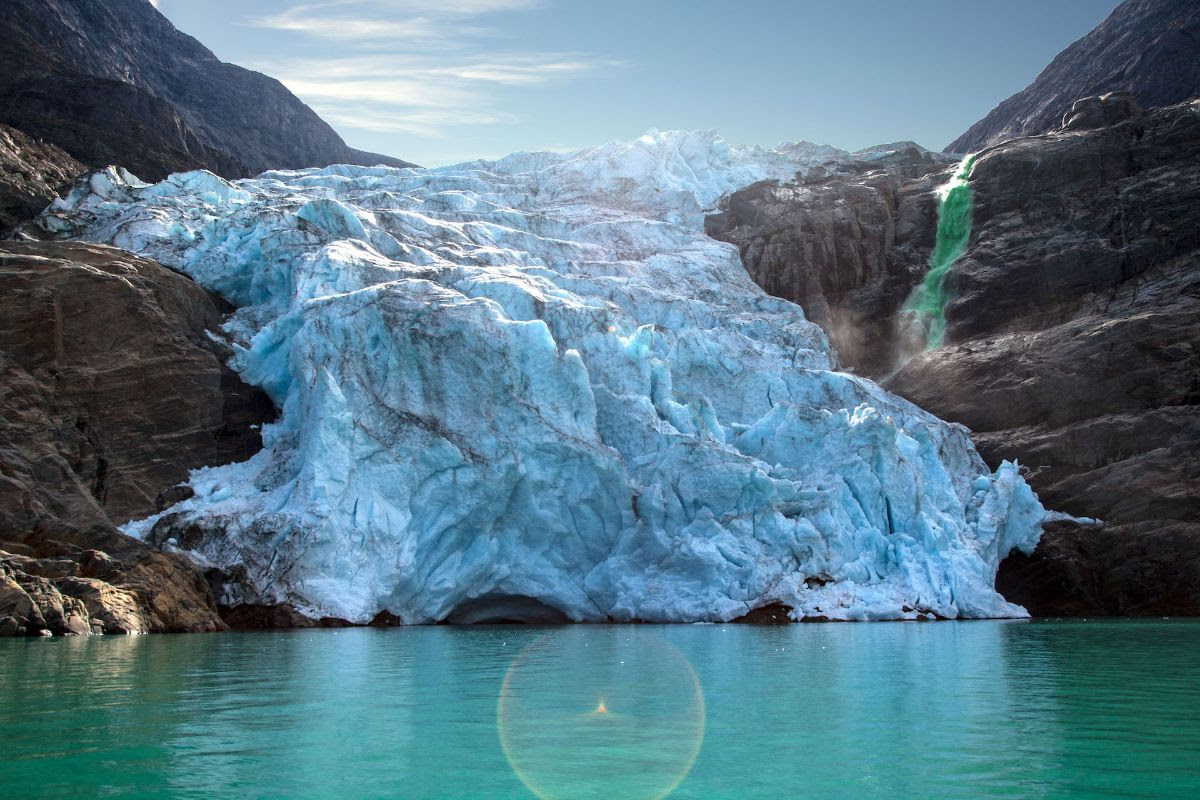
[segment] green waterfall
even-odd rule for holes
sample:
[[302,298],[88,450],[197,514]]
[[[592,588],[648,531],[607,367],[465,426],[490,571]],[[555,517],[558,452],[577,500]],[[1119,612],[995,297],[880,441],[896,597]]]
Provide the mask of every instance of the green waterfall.
[[913,315],[925,330],[925,350],[931,350],[941,346],[945,331],[945,307],[948,301],[944,284],[949,270],[965,251],[971,231],[971,214],[972,200],[969,177],[976,155],[970,155],[963,160],[952,178],[940,191],[942,199],[939,207],[935,246],[930,261],[930,266],[921,284],[915,287],[901,309]]

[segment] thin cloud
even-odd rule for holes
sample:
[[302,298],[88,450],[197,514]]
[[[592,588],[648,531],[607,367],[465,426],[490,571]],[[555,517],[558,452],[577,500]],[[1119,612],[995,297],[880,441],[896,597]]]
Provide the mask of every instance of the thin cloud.
[[402,39],[411,44],[443,41],[449,35],[444,22],[422,18],[411,18],[391,21],[366,18],[315,16],[293,13],[289,11],[269,17],[258,18],[252,22],[253,26],[283,31],[304,34],[330,40],[352,42],[357,41],[364,42]]
[[286,86],[315,107],[329,122],[379,132],[395,131],[436,138],[449,126],[515,123],[517,116],[493,108],[496,87],[526,88],[558,82],[596,69],[615,66],[616,62],[572,54],[520,54],[467,60],[452,65],[410,56],[388,56],[374,55],[328,60],[312,59],[287,61],[257,66],[280,77]]
[[346,42],[373,42],[401,39],[410,47],[415,44],[444,43],[472,36],[487,35],[488,29],[462,26],[461,20],[498,12],[524,11],[543,5],[537,0],[446,0],[440,3],[429,0],[344,0],[335,2],[296,5],[278,13],[252,19],[249,24],[256,27],[299,33],[318,38]]
[[600,68],[621,66],[623,62],[596,58],[586,53],[503,53],[460,58],[448,63],[444,60],[405,55],[375,54],[331,59],[292,59],[261,64],[273,70],[333,83],[358,83],[362,84],[393,83],[441,84],[448,86],[476,83],[524,86],[545,83]]
[[498,107],[501,90],[517,91],[566,82],[603,70],[622,67],[623,63],[586,53],[536,52],[509,52],[491,49],[488,42],[499,34],[476,19],[499,13],[524,12],[546,5],[542,0],[331,0],[292,6],[277,14],[250,20],[254,26],[320,39],[337,45],[338,57],[309,57],[257,63],[252,65],[275,76],[334,125],[381,133],[391,132],[440,139],[453,127],[519,123],[519,117]]
[[546,0],[343,0],[347,2],[368,2],[377,7],[395,12],[448,17],[468,17],[497,12],[530,10],[546,5]]
[[402,133],[430,139],[445,139],[447,129],[457,126],[513,123],[519,120],[514,116],[503,112],[474,111],[450,108],[425,108],[421,109],[401,108],[363,111],[359,106],[343,106],[328,103],[322,116],[334,126],[341,125],[379,133]]

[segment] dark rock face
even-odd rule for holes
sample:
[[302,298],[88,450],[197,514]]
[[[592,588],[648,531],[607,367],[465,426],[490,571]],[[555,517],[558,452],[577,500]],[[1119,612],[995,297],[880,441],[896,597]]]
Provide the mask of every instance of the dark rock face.
[[743,615],[730,621],[734,623],[756,625],[785,625],[793,622],[792,615],[794,609],[790,606],[779,603],[774,603],[753,609]]
[[997,577],[997,589],[1010,601],[1022,604],[1039,616],[1087,616],[1196,615],[1200,600],[1200,526],[1194,523],[1151,520],[1141,522],[1109,524],[1100,529],[1059,522],[1047,526],[1041,544],[1031,557],[1016,553],[1004,561]]
[[146,180],[159,180],[171,171],[204,168],[228,178],[246,177],[268,169],[324,166],[332,163],[410,165],[406,162],[349,148],[325,122],[274,79],[221,61],[194,39],[180,32],[146,0],[8,0],[0,20],[0,119],[34,136],[52,141],[92,168],[118,163]]
[[[948,274],[947,345],[909,361],[884,385],[945,419],[968,425],[985,460],[1019,459],[1047,508],[1105,520],[1104,527],[1051,524],[1033,557],[1012,556],[1003,563],[998,583],[1003,594],[1036,614],[1200,614],[1200,101],[1142,113],[1126,96],[1082,99],[1068,118],[1070,130],[1007,142],[980,153],[971,174],[973,225],[968,247]],[[934,188],[950,174],[944,169],[919,179],[866,173],[851,180],[836,176],[812,185],[754,186],[736,194],[709,231],[740,245],[746,267],[764,289],[799,302],[828,332],[852,368],[885,376],[897,343],[895,313],[927,264],[936,220]],[[839,328],[861,326],[855,335]]]
[[732,194],[722,205],[722,212],[705,220],[708,235],[737,245],[750,276],[769,293],[795,302],[828,334],[842,366],[874,377],[894,370],[899,347],[899,310],[913,287],[921,281],[934,246],[938,201],[935,189],[948,180],[957,161],[903,142],[887,158],[856,162],[818,171],[791,183],[763,182]]
[[999,581],[1011,588],[1006,595],[1037,613],[1200,614],[1200,261],[1200,103],[1190,103],[1129,118],[1112,126],[1011,141],[982,153],[972,174],[975,222],[970,247],[951,272],[952,301],[947,310],[949,346],[913,359],[887,386],[944,418],[968,424],[985,459],[1016,458],[1031,469],[1030,481],[1048,507],[1105,520],[1105,529],[1051,526],[1034,557],[1006,560]]
[[136,594],[142,624],[103,622],[105,629],[134,627],[146,630],[209,630],[221,627],[206,581],[191,563],[118,533],[113,525],[160,511],[160,497],[186,478],[189,468],[247,458],[262,447],[258,426],[275,415],[269,399],[244,384],[224,364],[228,352],[205,332],[219,330],[223,316],[208,294],[187,278],[150,261],[110,247],[73,242],[0,242],[0,469],[0,550],[40,561],[10,564],[11,569],[31,577],[47,577],[44,559],[66,559],[78,568],[55,576],[58,592],[83,600],[92,619],[105,620],[107,590],[86,581],[99,581]]
[[0,88],[0,118],[55,143],[92,168],[114,164],[123,166],[147,180],[159,180],[172,172],[201,168],[232,178],[251,175],[253,170],[233,154],[209,145],[190,127],[171,103],[132,85],[109,79],[70,75],[35,76],[8,90]]
[[255,425],[274,413],[259,391],[246,386],[223,364],[229,353],[205,332],[219,330],[223,318],[208,294],[189,279],[152,261],[110,247],[72,242],[0,243],[0,291],[6,299],[0,315],[0,355],[3,359],[6,442],[29,442],[28,463],[57,476],[64,485],[79,484],[86,492],[63,492],[30,501],[61,518],[125,521],[157,512],[158,493],[184,480],[190,467],[245,459],[262,447]]
[[237,606],[219,606],[222,619],[232,630],[263,630],[305,628],[317,627],[318,623],[302,614],[289,604],[270,605],[242,604]]
[[1040,134],[1056,130],[1076,99],[1113,92],[1127,92],[1144,107],[1172,105],[1200,95],[1200,5],[1193,0],[1126,0],[1101,24],[1060,53],[1029,86],[1006,100],[946,147],[947,152],[962,153],[974,152],[1014,137]]
[[22,222],[37,215],[56,197],[58,190],[87,169],[58,146],[35,140],[18,130],[0,123],[0,235]]

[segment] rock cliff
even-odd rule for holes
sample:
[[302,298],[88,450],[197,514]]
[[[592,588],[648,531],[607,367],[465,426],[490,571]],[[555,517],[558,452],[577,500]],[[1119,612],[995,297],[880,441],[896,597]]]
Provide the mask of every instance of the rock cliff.
[[722,202],[722,211],[705,219],[708,235],[738,245],[743,263],[755,281],[769,293],[800,304],[808,318],[825,328],[842,367],[874,377],[889,374],[898,364],[898,312],[926,269],[934,243],[938,204],[936,189],[950,177],[957,160],[942,154],[934,154],[908,142],[871,148],[872,158],[859,158],[810,171],[793,182],[762,182],[736,192]]
[[[985,460],[1018,459],[1030,469],[1028,479],[1048,507],[1105,520],[1105,528],[1054,525],[1032,557],[1015,556],[1004,562],[999,579],[1002,594],[1038,614],[1200,613],[1200,352],[1196,347],[1200,313],[1200,109],[1196,102],[1143,112],[1125,95],[1076,102],[1066,130],[1007,142],[980,153],[970,174],[974,220],[968,246],[948,275],[947,345],[911,360],[884,385],[941,417],[968,425]],[[934,188],[950,169],[915,178],[874,173],[831,177],[816,185],[753,186],[731,197],[730,211],[709,223],[709,231],[740,244],[748,270],[764,288],[796,300],[821,321],[823,303],[835,311],[824,316],[845,363],[875,375],[888,373],[899,342],[895,313],[927,262],[937,215]],[[848,220],[841,231],[827,221]],[[815,243],[788,249],[788,242]]]
[[106,631],[211,630],[222,627],[203,575],[189,560],[156,550],[117,531],[114,525],[149,514],[176,500],[189,468],[247,458],[262,446],[257,426],[275,416],[270,402],[224,366],[228,348],[208,332],[219,330],[223,315],[212,298],[189,279],[158,264],[114,248],[73,242],[4,242],[0,250],[0,438],[0,632],[14,633]]
[[[955,298],[947,309],[950,345],[912,360],[888,386],[941,416],[969,425],[985,458],[1018,458],[1031,469],[1030,480],[1049,507],[1106,520],[1104,531],[1062,525],[1047,535],[1034,559],[1014,558],[1000,574],[1010,598],[1046,613],[1200,613],[1200,209],[1200,102],[1143,113],[1114,97],[1129,117],[1114,125],[1090,129],[1082,125],[1051,135],[1010,141],[981,153],[971,177],[975,200],[973,241],[950,277]],[[1109,122],[1115,113],[1095,112],[1090,119]]]

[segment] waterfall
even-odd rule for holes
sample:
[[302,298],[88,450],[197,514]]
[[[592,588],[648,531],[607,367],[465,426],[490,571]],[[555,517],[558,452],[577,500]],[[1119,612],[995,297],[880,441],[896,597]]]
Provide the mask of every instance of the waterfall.
[[921,283],[913,289],[903,307],[923,328],[925,335],[925,350],[931,350],[941,346],[946,327],[945,308],[949,299],[946,294],[945,279],[950,269],[965,251],[971,231],[972,196],[968,178],[977,155],[969,155],[961,163],[951,180],[940,189],[941,203],[939,207],[935,246],[930,261],[930,267]]

